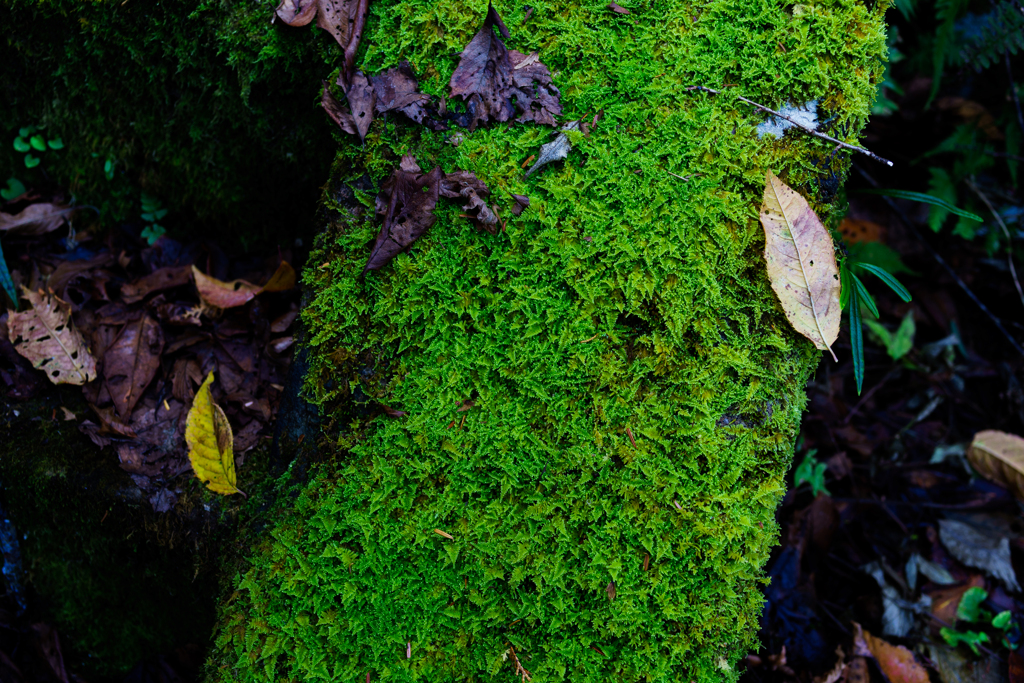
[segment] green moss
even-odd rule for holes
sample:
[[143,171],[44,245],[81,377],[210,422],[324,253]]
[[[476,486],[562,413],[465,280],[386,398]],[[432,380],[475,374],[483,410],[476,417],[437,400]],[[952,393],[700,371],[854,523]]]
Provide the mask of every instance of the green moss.
[[[180,235],[210,234],[203,229],[216,224],[221,241],[239,235],[249,240],[308,222],[330,160],[329,122],[318,107],[320,81],[339,59],[340,49],[324,31],[269,24],[276,0],[240,3],[215,0],[202,2],[166,1],[0,0],[6,27],[0,45],[0,183],[13,174],[27,183],[49,180],[70,188],[80,202],[99,206],[105,223],[139,218],[139,188],[160,199],[172,212],[164,224]],[[27,171],[11,144],[19,126],[45,125],[48,137],[62,137],[66,149],[42,154],[43,166]],[[105,178],[104,164],[113,161],[113,179]]]
[[[349,209],[329,192],[324,204],[335,211],[304,276],[314,297],[303,313],[311,331],[307,392],[336,422],[337,464],[320,472],[276,528],[255,548],[251,566],[223,606],[210,680],[472,681],[515,676],[506,652],[511,645],[535,681],[734,681],[736,660],[754,646],[764,562],[779,532],[773,520],[805,398],[802,389],[820,354],[789,327],[766,279],[758,214],[767,169],[809,196],[824,216],[817,183],[834,171],[845,176],[847,157],[828,167],[830,145],[805,136],[757,139],[758,115],[726,94],[715,97],[683,89],[690,84],[737,84],[736,92],[769,105],[818,98],[840,136],[862,130],[881,70],[883,5],[868,9],[854,0],[785,4],[769,0],[643,1],[627,17],[609,12],[605,0],[577,3],[530,0],[497,4],[512,32],[511,49],[539,51],[561,90],[567,120],[603,115],[594,133],[578,139],[567,161],[523,179],[521,165],[550,134],[539,126],[503,125],[476,130],[455,148],[437,134],[391,119],[375,122],[363,150],[342,138],[329,189],[370,176],[378,186],[405,152],[414,152],[423,168],[471,169],[491,187],[505,217],[511,216],[507,191],[531,196],[531,207],[496,237],[475,231],[453,203],[443,203],[431,232],[380,272],[359,277],[377,226],[367,211]],[[461,49],[481,24],[487,2],[381,1],[373,5],[364,63],[380,69],[408,56],[429,92],[442,93]],[[409,412],[402,420],[364,409],[369,399]]]

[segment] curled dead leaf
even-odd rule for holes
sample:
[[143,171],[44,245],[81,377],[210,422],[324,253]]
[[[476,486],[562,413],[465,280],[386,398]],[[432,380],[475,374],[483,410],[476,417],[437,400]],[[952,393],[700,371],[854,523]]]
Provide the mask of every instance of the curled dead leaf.
[[1018,500],[1024,501],[1024,439],[1019,436],[996,430],[986,430],[976,433],[967,453],[968,460],[974,469],[985,478],[1010,490]]
[[55,296],[23,288],[25,297],[32,307],[24,312],[11,312],[7,323],[9,338],[17,352],[32,363],[33,367],[43,370],[51,383],[81,385],[94,379],[97,375],[95,359],[89,351],[82,336],[70,321],[70,305]]
[[197,392],[187,418],[185,438],[189,451],[188,456],[197,477],[205,483],[209,489],[217,493],[228,495],[242,492],[237,488],[233,448],[233,434],[226,416],[221,408],[213,401],[210,388],[215,376],[211,371]]
[[788,319],[796,331],[811,340],[817,348],[828,351],[836,358],[831,346],[838,336],[841,315],[839,274],[831,237],[805,199],[769,171],[760,216],[766,238],[765,257],[769,279]]

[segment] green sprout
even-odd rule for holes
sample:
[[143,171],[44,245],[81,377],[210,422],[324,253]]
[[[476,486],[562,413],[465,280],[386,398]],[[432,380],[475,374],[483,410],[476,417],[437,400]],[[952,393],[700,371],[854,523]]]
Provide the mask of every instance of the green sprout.
[[[999,631],[1006,632],[1012,625],[1012,613],[1007,610],[993,616],[989,611],[982,609],[981,605],[988,597],[987,591],[979,587],[972,587],[963,594],[958,605],[956,615],[958,621],[975,624],[983,628],[987,625]],[[959,631],[953,628],[943,627],[939,632],[950,647],[955,647],[960,644],[965,644],[976,654],[980,654],[980,644],[992,642],[988,634],[982,630],[975,630]],[[1004,637],[1003,644],[1013,649],[1009,642]]]
[[831,495],[825,486],[825,473],[827,469],[827,464],[816,460],[817,449],[811,449],[807,453],[795,472],[794,479],[795,480],[794,487],[798,487],[801,483],[806,482],[811,485],[813,495],[816,497],[821,491],[827,495]]

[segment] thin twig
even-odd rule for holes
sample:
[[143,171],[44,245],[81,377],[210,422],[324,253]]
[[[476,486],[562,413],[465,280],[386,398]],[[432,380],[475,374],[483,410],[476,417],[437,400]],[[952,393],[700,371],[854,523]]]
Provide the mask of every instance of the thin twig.
[[875,385],[864,395],[847,415],[842,422],[844,426],[849,424],[852,419],[869,399],[891,378],[900,370],[899,365],[891,370]]
[[[864,148],[849,144],[827,135],[805,125],[781,113],[741,96],[737,96],[738,99],[774,116],[788,121],[798,128],[811,135],[834,143],[843,148],[858,152],[890,167],[894,166],[892,162],[877,155]],[[721,92],[699,85],[693,85],[686,88],[688,90],[701,90],[716,95]]]
[[525,682],[531,680],[531,675],[521,664],[515,653],[514,648],[510,643],[509,646],[509,650],[516,668],[515,673],[521,676],[521,681]]
[[1007,260],[1014,284],[1023,305],[1024,303],[1024,291],[1018,278],[1013,259],[1013,249],[1012,238],[1003,220],[987,197],[970,177],[966,181],[967,184],[983,202],[995,218],[1007,239]]
[[[1011,336],[1002,323],[973,292],[938,252],[933,249],[917,230],[914,223],[890,197],[883,196],[882,198],[889,206],[908,229],[909,231],[933,257],[947,273],[989,319],[1004,336],[1018,353],[1024,356],[1024,348]],[[880,186],[868,173],[858,166],[855,166],[858,172],[875,188]]]

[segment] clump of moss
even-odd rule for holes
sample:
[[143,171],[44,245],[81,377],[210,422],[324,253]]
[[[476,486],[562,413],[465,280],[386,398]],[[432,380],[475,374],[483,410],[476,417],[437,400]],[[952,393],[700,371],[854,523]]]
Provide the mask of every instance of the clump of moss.
[[[774,519],[804,400],[803,387],[820,355],[786,321],[764,274],[758,207],[769,168],[827,212],[817,194],[821,175],[848,169],[842,155],[827,168],[828,143],[801,135],[759,139],[753,129],[763,119],[727,94],[714,97],[684,89],[688,84],[735,85],[737,92],[769,105],[818,99],[839,135],[862,130],[881,70],[883,8],[849,0],[792,5],[772,0],[638,0],[627,17],[607,10],[605,2],[519,1],[497,3],[513,35],[509,46],[526,53],[536,49],[555,74],[567,120],[600,118],[590,136],[578,135],[567,161],[524,179],[521,166],[550,137],[548,128],[503,125],[477,129],[456,147],[439,134],[392,119],[375,121],[363,150],[344,138],[323,203],[334,211],[304,277],[314,296],[303,313],[310,329],[308,393],[336,422],[337,465],[321,469],[280,524],[255,547],[251,565],[223,605],[209,673],[210,680],[474,681],[515,675],[512,652],[537,681],[734,681],[736,660],[754,645],[764,563],[778,532]],[[405,152],[413,152],[423,168],[470,169],[489,185],[510,223],[495,237],[476,231],[455,205],[439,205],[437,225],[381,272],[359,277],[376,230],[364,177],[381,183]],[[442,93],[462,48],[482,22],[487,2],[374,1],[364,62],[373,70],[410,58],[427,92]],[[511,218],[506,192],[529,195],[532,205],[520,218]],[[378,403],[409,413],[398,419],[365,409]]]
[[[276,0],[241,3],[221,0],[111,3],[76,0],[0,0],[5,19],[5,36],[0,45],[0,90],[5,105],[0,110],[0,184],[13,174],[27,183],[51,181],[70,188],[80,202],[99,207],[104,224],[139,218],[139,189],[161,200],[171,211],[169,227],[204,235],[203,226],[217,225],[220,240],[241,236],[251,242],[311,220],[319,186],[330,165],[329,123],[318,109],[319,81],[332,67],[341,50],[324,30],[270,25]],[[27,171],[11,144],[20,126],[43,125],[49,137],[62,137],[65,149],[43,155],[43,167]]]

